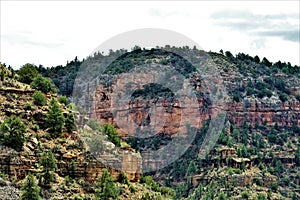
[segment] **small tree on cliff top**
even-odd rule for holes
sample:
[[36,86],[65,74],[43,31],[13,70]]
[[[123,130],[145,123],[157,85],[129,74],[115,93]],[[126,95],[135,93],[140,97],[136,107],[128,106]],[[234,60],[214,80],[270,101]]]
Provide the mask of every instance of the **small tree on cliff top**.
[[43,77],[42,75],[37,75],[33,80],[31,83],[31,87],[38,90],[44,92],[42,93],[47,93],[52,92],[50,93],[55,93],[57,92],[57,88],[56,90],[55,86],[51,80],[51,79]]
[[34,65],[28,63],[26,64],[20,68],[18,72],[19,76],[19,81],[24,83],[29,84],[33,81],[33,79],[37,77],[39,73],[38,72]]

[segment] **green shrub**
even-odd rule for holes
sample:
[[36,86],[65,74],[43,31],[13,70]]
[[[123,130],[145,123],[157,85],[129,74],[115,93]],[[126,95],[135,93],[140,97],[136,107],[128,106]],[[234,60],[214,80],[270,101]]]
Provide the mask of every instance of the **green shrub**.
[[45,106],[47,103],[47,99],[45,95],[41,92],[39,91],[35,91],[34,95],[33,93],[34,104],[40,106]]
[[121,142],[117,132],[113,125],[109,124],[105,124],[102,128],[102,131],[108,136],[109,140],[117,146],[121,146]]
[[288,95],[292,94],[291,93],[291,90],[288,88],[284,88],[283,92],[287,94]]
[[160,187],[156,190],[159,192],[163,195],[166,196],[175,197],[176,193],[172,188],[168,187]]
[[88,141],[86,141],[89,147],[89,151],[92,153],[96,153],[97,154],[99,153],[103,153],[104,150],[103,139],[102,137],[96,134],[92,134],[87,140]]
[[38,72],[35,67],[34,65],[27,63],[29,64],[26,64],[19,69],[18,73],[19,77],[19,81],[27,84],[30,84],[33,80],[35,78],[38,76]]
[[87,124],[92,130],[97,131],[101,131],[101,127],[99,123],[95,120],[91,118],[89,120],[88,118]]
[[271,91],[267,89],[263,89],[259,91],[258,90],[257,96],[260,98],[262,98],[266,96],[270,98],[272,95],[272,91]]
[[279,93],[279,98],[282,102],[286,102],[288,99],[286,94],[282,93],[280,95]]
[[289,186],[291,182],[290,178],[287,176],[285,176],[282,180],[283,186]]
[[265,196],[262,194],[258,194],[257,199],[258,200],[265,200]]
[[32,105],[30,103],[26,103],[24,107],[24,110],[32,110]]
[[27,131],[26,127],[22,122],[20,118],[15,116],[13,116],[5,119],[5,120],[0,126],[0,139],[1,143],[5,145],[15,149],[15,150],[20,151],[22,148],[25,141],[24,133]]
[[277,131],[273,128],[272,128],[268,136],[268,141],[271,143],[276,143],[277,141]]
[[191,160],[188,166],[187,172],[187,176],[191,176],[195,174],[197,170],[197,167],[194,161],[195,160]]
[[299,196],[297,198],[297,195],[294,191],[291,196],[292,200],[297,200]]
[[63,104],[67,106],[69,101],[67,97],[65,96],[59,96],[58,99],[59,103]]
[[74,180],[68,176],[65,176],[65,182],[66,186],[71,186],[74,182],[76,180]]
[[115,183],[114,184],[114,180],[109,173],[107,169],[104,168],[100,177],[99,178],[97,185],[96,194],[96,199],[104,199],[102,200],[116,199],[118,198],[118,194],[119,192],[117,187]]
[[130,184],[129,188],[131,192],[131,193],[135,193],[136,192],[136,188],[131,184]]
[[222,192],[218,195],[218,200],[226,200],[225,194]]
[[84,200],[84,198],[78,194],[76,194],[73,196],[74,200]]
[[242,198],[244,199],[248,199],[250,195],[249,194],[249,193],[245,191],[245,192],[242,193]]
[[130,183],[127,176],[124,172],[122,172],[119,174],[118,181],[119,182],[125,184],[129,184]]
[[40,128],[38,124],[34,124],[32,128],[34,131],[38,131]]
[[17,94],[13,93],[12,96],[15,100],[16,99],[20,96]]
[[259,90],[262,90],[268,88],[268,85],[266,83],[262,82],[258,82],[255,84],[255,88]]
[[233,96],[233,100],[237,102],[240,102],[240,98],[238,94],[236,93],[234,93]]
[[263,185],[263,180],[260,178],[254,178],[253,181],[256,185],[261,186]]
[[56,93],[57,91],[57,90],[51,80],[51,79],[43,77],[44,76],[39,75],[38,76],[34,78],[31,84],[31,87],[38,90],[44,92],[42,93],[47,93],[51,92],[52,93]]
[[140,179],[140,183],[144,183],[150,187],[152,189],[156,191],[158,190],[159,186],[152,178],[151,176],[144,176]]
[[270,185],[270,189],[273,191],[277,191],[278,189],[278,184],[274,182],[273,181]]
[[80,185],[83,186],[87,186],[87,184],[85,180],[80,179],[79,182]]
[[276,80],[275,78],[274,85],[278,90],[279,90],[283,92],[285,90],[286,86],[285,81],[281,78],[277,78]]

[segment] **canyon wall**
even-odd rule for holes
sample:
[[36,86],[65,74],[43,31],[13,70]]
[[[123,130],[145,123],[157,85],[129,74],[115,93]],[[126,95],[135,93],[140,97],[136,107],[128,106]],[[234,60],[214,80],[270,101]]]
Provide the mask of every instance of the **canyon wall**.
[[[143,99],[141,98],[133,99],[129,102],[127,107],[125,106],[117,107],[112,101],[114,90],[117,86],[113,84],[108,87],[99,83],[89,97],[90,104],[89,111],[89,116],[98,120],[101,124],[110,123],[120,128],[118,129],[120,135],[135,133],[137,126],[141,127],[149,125],[155,128],[156,133],[160,133],[173,134],[177,132],[180,127],[186,125],[180,121],[185,120],[191,122],[195,127],[200,128],[205,120],[216,115],[220,111],[225,111],[229,119],[233,121],[237,126],[241,126],[244,121],[253,126],[258,125],[275,125],[276,123],[280,126],[291,126],[294,124],[300,127],[300,103],[296,100],[290,100],[286,102],[281,102],[276,94],[269,98],[267,97],[261,98],[247,97],[239,102],[235,102],[231,98],[225,97],[224,105],[211,105],[207,96],[203,95],[197,96],[197,101],[191,101],[192,105],[187,106],[182,103],[176,98],[167,98],[161,97],[149,99]],[[193,82],[192,86],[195,91],[201,92],[202,89],[200,81],[194,78],[191,82]],[[197,113],[193,113],[196,109],[189,112],[186,107],[198,108]],[[120,122],[115,120],[115,116],[122,116],[121,127]],[[155,109],[155,118],[151,110],[154,105]],[[126,126],[126,124],[132,125],[133,120],[136,126]]]

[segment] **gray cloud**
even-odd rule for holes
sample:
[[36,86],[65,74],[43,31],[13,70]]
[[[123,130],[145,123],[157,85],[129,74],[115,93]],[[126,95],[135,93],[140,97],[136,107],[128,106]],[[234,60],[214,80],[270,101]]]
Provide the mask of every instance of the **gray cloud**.
[[236,19],[255,20],[269,20],[278,19],[282,20],[293,19],[299,19],[299,15],[298,13],[294,13],[284,14],[282,13],[270,15],[266,15],[254,14],[247,10],[224,10],[213,13],[211,16],[211,18],[216,19]]
[[10,34],[5,34],[1,35],[1,38],[3,38],[3,40],[13,45],[15,44],[19,45],[20,44],[30,46],[37,46],[42,47],[53,48],[64,45],[62,44],[64,43],[58,42],[51,43],[49,42],[39,41],[35,40],[30,37],[31,32],[27,32],[19,31],[21,32]]
[[216,22],[215,24],[220,26],[229,27],[230,29],[237,30],[252,30],[257,28],[257,27],[262,25],[263,24],[254,22],[240,21],[236,21],[238,22],[230,21],[219,21],[221,22]]
[[[299,37],[300,32],[299,27],[299,13],[282,14],[282,13],[271,15],[266,15],[254,14],[247,10],[224,10],[212,14],[210,17],[214,20],[216,25],[231,29],[236,31],[247,32],[254,35],[262,37],[279,37],[285,40],[295,42],[299,42]],[[294,24],[291,24],[291,20],[298,22],[298,26]]]
[[289,41],[298,42],[300,41],[300,34],[299,30],[282,31],[278,31],[274,30],[276,31],[267,31],[257,32],[257,35],[264,36],[272,36],[281,37],[281,38]]

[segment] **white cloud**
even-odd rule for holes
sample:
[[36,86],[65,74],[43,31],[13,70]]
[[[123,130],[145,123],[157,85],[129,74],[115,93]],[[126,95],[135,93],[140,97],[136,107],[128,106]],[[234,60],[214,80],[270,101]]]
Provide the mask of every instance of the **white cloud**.
[[[176,31],[185,35],[195,41],[206,50],[220,51],[220,49],[229,50],[235,53],[241,52],[268,57],[272,61],[289,61],[293,64],[300,64],[299,53],[299,42],[292,42],[287,40],[286,35],[295,36],[295,32],[287,33],[283,31],[299,31],[299,20],[295,19],[299,13],[299,2],[281,2],[277,1],[253,2],[235,1],[229,2],[209,1],[191,2],[138,2],[76,1],[72,2],[68,1],[18,2],[2,1],[1,6],[1,61],[14,66],[19,67],[27,62],[49,66],[54,66],[63,64],[77,56],[82,59],[90,54],[95,48],[108,39],[123,32],[141,28],[162,28]],[[240,29],[233,29],[217,25],[212,15],[219,13],[220,17],[228,15],[238,15],[232,11],[248,11],[241,19],[251,16],[267,16],[269,21],[276,20],[281,23],[274,24],[267,29],[257,29],[256,36],[253,32]],[[254,25],[266,23],[259,17]],[[226,23],[233,23],[229,18]]]

